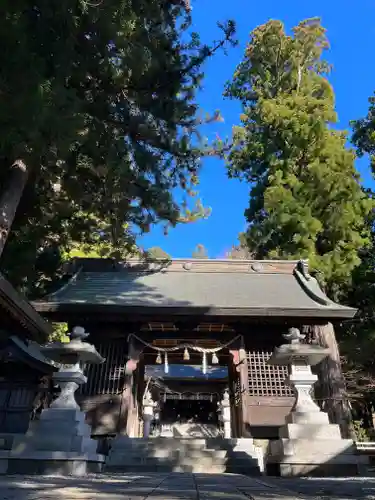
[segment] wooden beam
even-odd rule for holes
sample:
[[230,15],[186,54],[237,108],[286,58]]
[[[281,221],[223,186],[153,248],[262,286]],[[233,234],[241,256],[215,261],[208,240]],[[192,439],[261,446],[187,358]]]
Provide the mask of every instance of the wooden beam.
[[163,306],[139,306],[93,303],[64,303],[48,301],[34,301],[32,304],[38,312],[58,315],[63,313],[68,314],[78,314],[82,315],[91,314],[96,316],[106,314],[108,321],[117,322],[126,315],[134,320],[146,322],[148,317],[154,321],[185,321],[192,318],[198,323],[211,322],[214,318],[216,322],[230,323],[240,318],[244,319],[255,318],[264,320],[281,320],[302,318],[306,321],[309,318],[341,321],[346,318],[352,319],[354,310],[334,307],[318,307],[314,309],[299,308],[255,307],[242,308],[230,307],[219,307],[213,306],[207,307],[189,306],[177,306],[173,307]]

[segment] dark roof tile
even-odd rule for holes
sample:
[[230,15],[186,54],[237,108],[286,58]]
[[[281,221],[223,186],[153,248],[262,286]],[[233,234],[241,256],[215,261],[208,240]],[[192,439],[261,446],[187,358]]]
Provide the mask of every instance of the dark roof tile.
[[324,294],[314,278],[308,275],[305,262],[303,265],[297,261],[255,261],[203,260],[185,259],[150,264],[134,261],[121,266],[117,266],[116,270],[102,272],[85,271],[84,261],[80,270],[69,283],[54,294],[47,297],[43,304],[34,303],[39,310],[48,310],[48,305],[87,305],[165,308],[200,308],[208,310],[226,310],[251,311],[253,315],[257,311],[301,311],[314,316],[353,317],[356,311],[332,302]]

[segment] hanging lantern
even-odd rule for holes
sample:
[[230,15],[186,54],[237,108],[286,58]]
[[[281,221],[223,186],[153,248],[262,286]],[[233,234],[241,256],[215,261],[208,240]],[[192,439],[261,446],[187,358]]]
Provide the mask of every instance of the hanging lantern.
[[189,352],[187,348],[185,348],[183,356],[183,360],[186,361],[190,360],[190,356]]
[[164,371],[167,375],[169,373],[169,369],[168,360],[167,352],[165,352],[164,359]]
[[212,364],[218,364],[219,362],[219,360],[215,351],[212,355]]
[[203,374],[206,374],[207,372],[207,359],[206,352],[203,352],[202,359],[202,370]]
[[162,362],[162,358],[160,352],[160,350],[157,355],[156,362],[157,364],[161,364]]

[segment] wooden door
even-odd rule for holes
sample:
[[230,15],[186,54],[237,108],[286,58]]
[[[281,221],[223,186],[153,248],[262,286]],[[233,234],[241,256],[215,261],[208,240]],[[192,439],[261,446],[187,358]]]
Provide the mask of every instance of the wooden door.
[[28,428],[33,408],[33,403],[38,389],[36,384],[18,383],[2,382],[0,385],[0,433],[25,433]]

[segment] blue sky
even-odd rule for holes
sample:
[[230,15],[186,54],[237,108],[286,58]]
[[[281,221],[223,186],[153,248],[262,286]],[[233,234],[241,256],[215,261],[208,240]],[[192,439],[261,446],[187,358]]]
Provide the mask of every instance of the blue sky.
[[[336,106],[341,128],[348,129],[350,120],[364,116],[368,108],[368,98],[375,89],[375,0],[359,0],[354,3],[348,0],[316,0],[312,2],[297,0],[267,0],[256,2],[249,0],[192,0],[194,30],[200,32],[203,42],[210,42],[220,36],[215,22],[233,18],[237,23],[239,46],[228,50],[228,55],[218,54],[205,65],[206,77],[198,97],[198,101],[203,110],[209,112],[220,109],[225,122],[211,125],[205,132],[210,139],[217,133],[221,136],[230,136],[232,126],[238,124],[240,110],[237,103],[223,99],[222,94],[225,83],[232,75],[237,65],[241,60],[251,31],[257,26],[271,19],[280,19],[289,30],[303,19],[319,16],[328,32],[331,48],[325,56],[334,67],[330,79],[336,94]],[[244,211],[248,204],[248,186],[235,180],[228,180],[223,162],[217,159],[206,159],[203,164],[199,189],[204,205],[212,207],[212,214],[208,219],[191,224],[178,226],[165,237],[161,228],[156,227],[139,242],[143,247],[160,246],[173,257],[189,257],[197,244],[203,244],[212,258],[223,257],[228,249],[236,242],[238,233],[245,228]],[[357,160],[357,166],[366,184],[372,183],[367,159]]]

